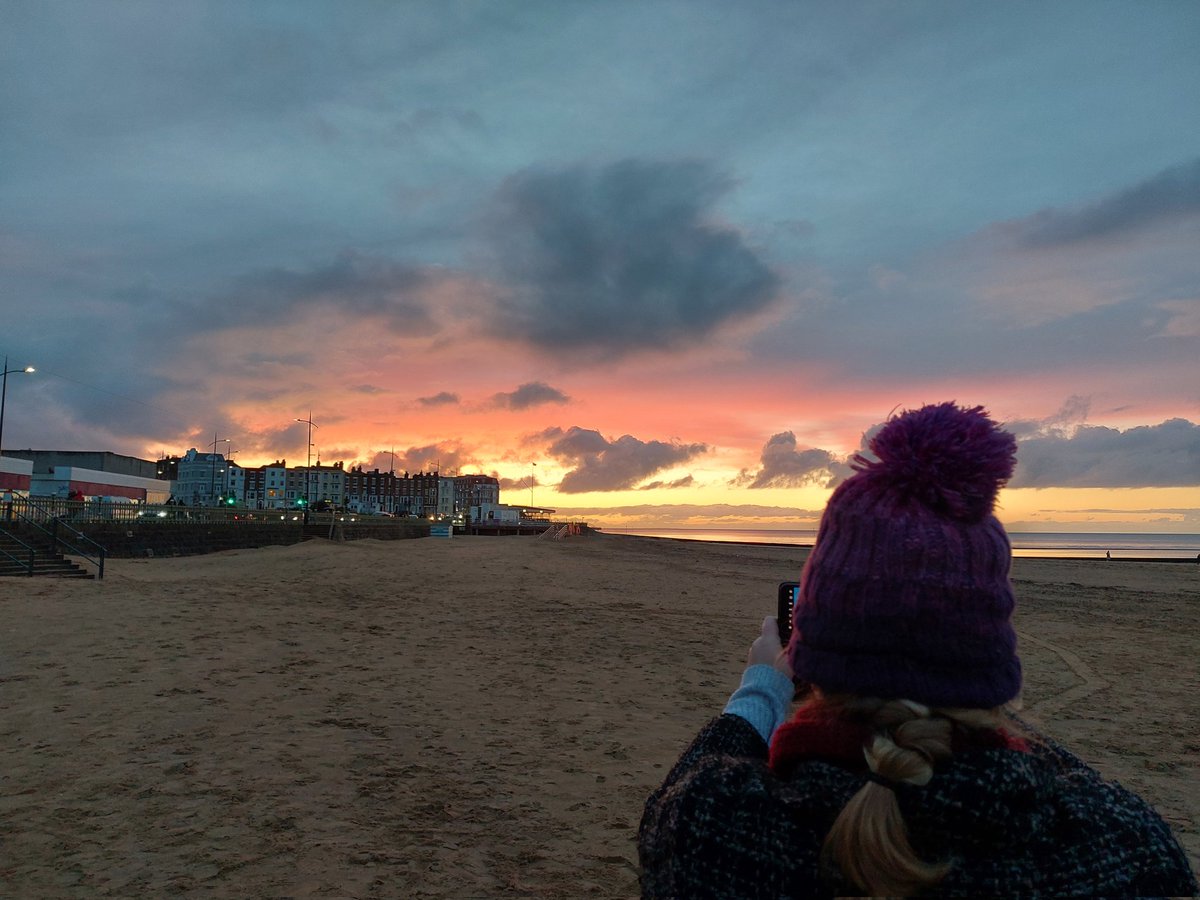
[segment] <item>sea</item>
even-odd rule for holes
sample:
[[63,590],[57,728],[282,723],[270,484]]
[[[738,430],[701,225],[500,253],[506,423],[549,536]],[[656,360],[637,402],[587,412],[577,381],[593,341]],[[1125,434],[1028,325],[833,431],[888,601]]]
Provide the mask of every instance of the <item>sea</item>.
[[[1105,558],[1108,554],[1114,559],[1197,560],[1200,556],[1200,534],[1164,533],[1082,533],[1060,532],[1009,532],[1014,557],[1075,558]],[[605,533],[727,543],[746,543],[811,546],[816,538],[816,530],[705,528],[603,527]]]

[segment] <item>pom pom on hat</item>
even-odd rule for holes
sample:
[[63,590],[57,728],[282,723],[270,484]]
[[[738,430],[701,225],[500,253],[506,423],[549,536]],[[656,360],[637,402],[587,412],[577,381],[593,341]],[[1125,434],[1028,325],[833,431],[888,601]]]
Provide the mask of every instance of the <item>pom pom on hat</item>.
[[998,491],[1012,475],[1015,463],[1016,440],[991,420],[981,406],[963,409],[948,402],[904,413],[890,420],[869,444],[878,459],[877,463],[856,455],[851,465],[873,480],[884,482],[901,495],[915,499],[932,510],[957,520],[975,523],[992,511]]
[[944,403],[907,411],[889,420],[869,444],[877,460],[856,457],[852,464],[857,471],[834,491],[822,518],[816,541],[803,570],[788,655],[797,677],[831,693],[906,699],[932,706],[990,708],[1012,700],[1020,691],[1021,671],[1011,617],[1016,603],[1008,577],[1012,550],[1004,530],[992,512],[999,489],[1012,476],[1017,442],[978,407],[966,408]]

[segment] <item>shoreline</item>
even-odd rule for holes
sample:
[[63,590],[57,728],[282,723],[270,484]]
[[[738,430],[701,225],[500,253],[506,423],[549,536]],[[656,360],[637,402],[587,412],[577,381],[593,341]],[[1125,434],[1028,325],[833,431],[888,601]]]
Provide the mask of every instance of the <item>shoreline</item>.
[[[659,541],[673,541],[724,546],[749,546],[787,548],[811,552],[813,544],[764,541],[721,540],[709,538],[660,535],[648,535],[593,529],[597,534],[619,538],[634,538]],[[1178,563],[1200,565],[1200,561],[1193,557],[1152,557],[1114,556],[1110,558],[1096,555],[1051,555],[1040,552],[1036,555],[1027,555],[1013,554],[1013,560],[1032,560],[1093,561],[1141,563]]]

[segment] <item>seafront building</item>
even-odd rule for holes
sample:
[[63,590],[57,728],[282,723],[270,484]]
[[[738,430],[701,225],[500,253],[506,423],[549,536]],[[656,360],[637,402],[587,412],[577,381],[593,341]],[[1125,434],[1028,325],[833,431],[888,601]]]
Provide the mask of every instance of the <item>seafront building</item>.
[[224,455],[219,453],[200,453],[193,447],[182,457],[172,460],[176,475],[172,481],[171,497],[175,502],[191,506],[217,506],[224,494],[228,476],[228,464]]
[[17,493],[66,499],[98,498],[115,502],[163,503],[171,497],[172,483],[158,478],[155,462],[104,451],[47,451],[26,449],[7,451],[0,459],[0,471],[15,470],[11,477],[0,479],[0,486],[6,494]]
[[241,497],[247,508],[266,509],[282,508],[289,505],[287,494],[287,472],[285,460],[277,460],[270,464],[243,470],[244,492]]
[[449,476],[436,472],[384,472],[356,467],[346,468],[342,462],[289,467],[285,459],[255,467],[240,466],[224,454],[190,449],[181,456],[164,456],[155,462],[99,451],[11,451],[0,457],[0,490],[65,500],[95,500],[207,507],[225,506],[252,510],[337,509],[353,513],[467,521],[507,522],[520,520],[525,510],[501,505],[499,481],[495,477],[478,474]]

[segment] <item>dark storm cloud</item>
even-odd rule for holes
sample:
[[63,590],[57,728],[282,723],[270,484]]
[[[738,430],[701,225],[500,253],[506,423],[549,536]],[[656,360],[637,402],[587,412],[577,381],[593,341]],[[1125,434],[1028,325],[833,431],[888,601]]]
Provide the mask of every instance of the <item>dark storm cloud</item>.
[[598,431],[576,427],[563,432],[557,429],[548,430],[544,435],[555,438],[546,452],[574,468],[565,475],[559,485],[559,491],[565,493],[626,490],[633,488],[641,481],[659,471],[683,463],[709,450],[707,445],[700,443],[684,444],[655,441],[644,442],[630,435],[624,435],[614,441],[604,438]]
[[825,450],[817,448],[798,450],[794,432],[788,431],[773,435],[764,446],[761,455],[761,469],[756,473],[743,472],[731,483],[752,488],[782,488],[801,487],[812,484],[828,487],[833,487],[852,472],[849,466],[842,460]]
[[451,392],[444,391],[434,395],[418,398],[418,402],[422,405],[428,407],[432,407],[458,404],[460,401],[459,395]]
[[1200,483],[1200,426],[1180,417],[1152,426],[1140,426],[1122,430],[1099,426],[1081,425],[1069,434],[1053,431],[1019,441],[1015,474],[1009,486],[1016,488],[1075,487],[1128,488],[1149,487],[1194,487]]
[[567,404],[570,399],[566,394],[542,382],[530,382],[520,385],[514,392],[503,392],[494,394],[491,401],[495,407],[515,410],[522,410],[545,404]]
[[[99,366],[80,378],[72,368],[74,361],[68,351],[13,355],[9,362],[11,368],[20,368],[27,364],[35,365],[36,371],[29,375],[15,374],[8,377],[4,426],[4,444],[8,448],[113,449],[117,452],[130,452],[136,439],[157,440],[158,433],[182,433],[194,420],[194,413],[165,402],[146,386],[146,374],[112,364],[106,369]],[[72,434],[71,443],[66,443],[61,436],[65,429]],[[214,424],[222,423],[225,417],[218,414],[213,417]]]
[[396,331],[424,334],[434,331],[429,312],[420,296],[420,290],[430,285],[433,276],[419,269],[355,253],[343,253],[329,264],[300,271],[278,268],[242,276],[223,300],[219,312],[191,323],[191,327],[219,328],[247,324],[261,324],[294,314],[305,308],[325,308],[352,315],[379,316]]
[[716,224],[711,216],[715,202],[733,186],[730,179],[703,162],[655,162],[628,160],[600,168],[528,169],[505,180],[487,220],[487,234],[507,297],[498,310],[493,327],[509,337],[527,340],[546,350],[566,352],[587,350],[613,356],[640,349],[677,346],[706,337],[723,324],[762,310],[774,300],[781,281],[733,229]]
[[1167,169],[1130,188],[1113,194],[1090,206],[1077,210],[1045,210],[1013,226],[1019,231],[1022,245],[1033,247],[1055,246],[1117,235],[1166,220],[1200,213],[1200,158]]

